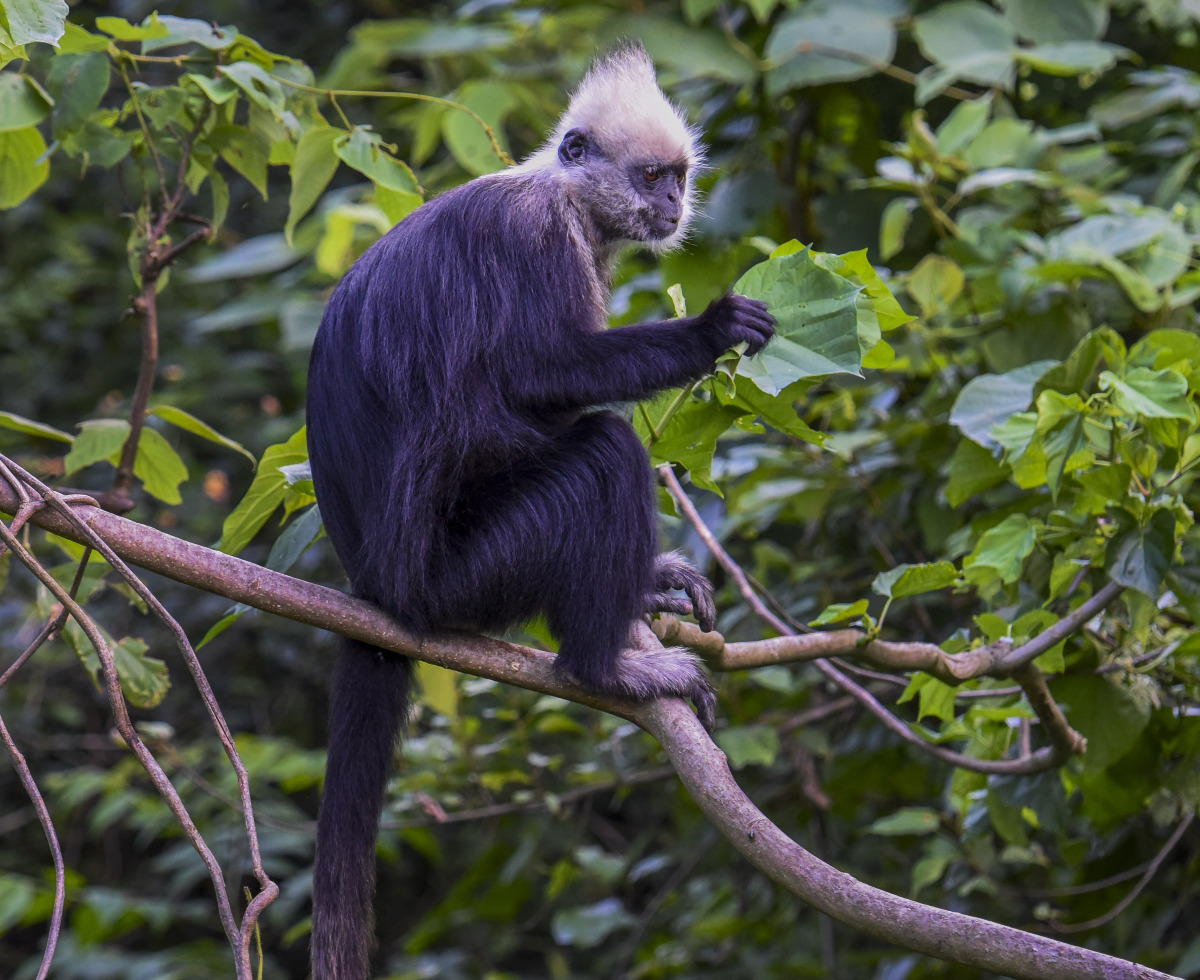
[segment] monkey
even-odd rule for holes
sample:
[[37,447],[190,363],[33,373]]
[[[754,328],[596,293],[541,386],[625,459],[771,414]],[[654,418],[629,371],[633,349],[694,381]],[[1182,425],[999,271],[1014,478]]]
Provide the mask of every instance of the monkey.
[[[691,699],[706,726],[714,724],[715,692],[693,655],[680,649],[633,653],[626,649],[632,623],[658,611],[693,612],[706,632],[714,627],[713,586],[679,554],[659,554],[653,469],[630,422],[602,406],[632,401],[703,378],[723,353],[741,343],[753,355],[773,337],[774,321],[763,303],[732,294],[716,300],[697,316],[606,330],[611,267],[619,249],[634,243],[660,253],[682,242],[694,211],[696,172],[703,162],[697,133],[659,88],[652,62],[640,44],[625,42],[593,62],[548,141],[522,163],[469,182],[426,202],[363,253],[332,293],[312,349],[308,379],[307,428],[311,468],[324,525],[356,595],[381,606],[417,637],[443,627],[501,631],[542,614],[559,643],[554,670],[590,691],[643,700],[667,696]],[[368,974],[376,837],[385,784],[409,700],[410,659],[347,640],[333,670],[325,792],[319,813],[313,892],[313,980],[363,980]]]

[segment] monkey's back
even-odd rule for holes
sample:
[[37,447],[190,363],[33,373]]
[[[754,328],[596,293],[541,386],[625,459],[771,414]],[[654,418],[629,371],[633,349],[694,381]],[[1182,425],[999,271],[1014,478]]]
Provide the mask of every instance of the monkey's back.
[[427,203],[397,225],[358,260],[332,294],[313,348],[309,372],[309,453],[325,526],[358,594],[406,616],[413,628],[428,628],[416,597],[427,595],[425,573],[463,484],[474,484],[537,450],[562,420],[518,404],[513,394],[520,372],[538,372],[547,349],[578,331],[602,328],[595,272],[571,225],[564,188],[511,175],[496,175],[471,182]]

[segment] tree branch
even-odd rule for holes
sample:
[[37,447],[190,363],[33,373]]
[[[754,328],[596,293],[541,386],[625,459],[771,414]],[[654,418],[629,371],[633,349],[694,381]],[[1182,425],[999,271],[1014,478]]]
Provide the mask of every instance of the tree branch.
[[[640,704],[591,694],[560,680],[553,670],[551,654],[492,639],[445,632],[420,641],[368,603],[181,540],[93,507],[78,507],[73,519],[49,507],[33,513],[31,522],[75,541],[90,542],[89,531],[125,560],[174,579],[259,608],[442,666],[574,700],[631,719],[657,738],[702,812],[750,862],[784,887],[837,920],[876,937],[922,953],[986,969],[1022,980],[1174,980],[1166,974],[1109,956],[983,920],[916,903],[865,884],[824,864],[789,838],[754,807],[733,778],[725,758],[688,707],[675,699]],[[0,481],[0,510],[13,513],[22,503],[16,491]],[[640,631],[639,643],[656,642],[647,628]]]

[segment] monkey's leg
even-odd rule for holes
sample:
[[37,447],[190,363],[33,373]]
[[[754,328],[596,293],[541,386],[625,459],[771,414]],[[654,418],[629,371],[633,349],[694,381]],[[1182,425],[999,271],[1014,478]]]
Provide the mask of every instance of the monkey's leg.
[[494,489],[489,497],[470,494],[470,512],[457,516],[443,565],[435,571],[443,621],[489,626],[509,623],[542,610],[561,645],[556,667],[590,690],[645,700],[660,696],[692,698],[704,722],[711,723],[715,705],[713,690],[694,656],[677,648],[632,656],[627,649],[631,624],[646,609],[646,597],[656,591],[657,516],[651,468],[638,438],[627,422],[609,412],[590,413]]

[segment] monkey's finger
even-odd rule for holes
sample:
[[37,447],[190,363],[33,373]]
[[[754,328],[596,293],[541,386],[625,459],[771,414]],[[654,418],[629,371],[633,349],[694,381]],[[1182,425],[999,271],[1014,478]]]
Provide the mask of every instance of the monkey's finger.
[[657,592],[649,595],[646,600],[647,611],[653,613],[670,613],[684,616],[693,614],[693,602],[686,598],[681,597],[668,592]]

